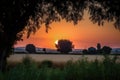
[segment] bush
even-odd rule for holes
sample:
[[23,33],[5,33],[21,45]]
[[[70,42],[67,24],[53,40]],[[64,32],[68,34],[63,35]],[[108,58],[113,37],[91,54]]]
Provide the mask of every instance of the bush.
[[109,46],[105,46],[102,48],[102,52],[105,54],[110,54],[112,49],[113,48],[107,47]]
[[88,48],[88,53],[91,54],[96,54],[97,53],[96,48],[92,47]]
[[34,45],[32,44],[27,44],[25,50],[30,53],[36,53],[36,49]]

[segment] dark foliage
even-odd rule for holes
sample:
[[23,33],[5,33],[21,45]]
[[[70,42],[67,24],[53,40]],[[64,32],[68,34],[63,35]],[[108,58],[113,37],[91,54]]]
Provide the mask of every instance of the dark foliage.
[[94,61],[89,61],[86,57],[82,57],[82,59],[75,61],[69,60],[71,61],[64,62],[66,63],[62,66],[63,68],[61,69],[61,65],[56,67],[55,68],[55,64],[57,64],[60,62],[56,63],[55,63],[51,61],[44,61],[40,63],[37,62],[37,63],[32,60],[28,57],[23,59],[26,59],[21,62],[23,63],[19,63],[15,66],[11,68],[9,68],[11,69],[5,72],[7,73],[1,73],[0,71],[0,80],[120,80],[120,63],[119,63],[116,61],[120,59],[118,55],[118,57],[113,55],[113,57],[111,57],[107,55],[105,55],[103,59],[104,60],[99,61],[99,59],[93,60]]
[[102,53],[101,44],[99,43],[97,43],[97,52],[98,54]]
[[97,50],[100,50],[101,48],[101,44],[99,43],[97,43]]
[[26,27],[26,30],[30,32],[32,31],[33,32],[35,31],[35,27],[30,26],[31,22],[30,24],[30,18],[35,16],[35,10],[37,9],[35,9],[38,2],[36,1],[38,0],[33,1],[35,0],[0,0],[0,42],[1,40],[0,45],[0,70],[5,70],[2,68],[4,68],[6,64],[5,65],[7,57],[10,55],[10,51],[13,46],[16,42],[17,40],[21,40],[21,39],[23,35],[25,26],[29,25],[29,27]]
[[67,53],[71,51],[72,51],[73,45],[71,41],[70,40],[62,39],[58,41],[58,44],[55,44],[58,50],[59,51],[63,53]]
[[92,47],[88,48],[88,53],[91,54],[96,54],[97,53],[96,48]]
[[87,51],[87,49],[83,49],[82,53],[85,54],[110,54],[112,49],[112,48],[108,46],[103,46],[101,49],[101,44],[99,43],[97,43],[97,49],[93,47],[89,47]]
[[105,46],[102,48],[102,52],[105,54],[110,54],[112,49],[112,48],[109,47],[109,46]]
[[43,48],[44,53],[46,53],[46,48]]
[[36,53],[36,47],[32,44],[27,44],[25,50],[29,53]]
[[48,60],[43,61],[41,63],[41,67],[52,67],[53,66],[53,62]]

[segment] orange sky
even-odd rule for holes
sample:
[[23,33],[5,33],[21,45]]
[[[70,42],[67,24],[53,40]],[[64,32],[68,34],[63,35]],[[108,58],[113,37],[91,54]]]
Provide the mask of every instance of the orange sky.
[[45,32],[45,26],[43,26],[37,31],[35,35],[31,35],[29,39],[26,39],[25,35],[24,37],[24,41],[19,41],[17,45],[14,46],[16,47],[21,46],[25,46],[25,45],[30,43],[31,45],[31,43],[35,45],[36,47],[47,48],[55,48],[55,41],[61,39],[68,39],[72,41],[75,46],[75,48],[85,48],[92,47],[90,46],[96,47],[96,45],[98,42],[101,43],[102,46],[107,45],[113,47],[120,47],[120,31],[115,29],[113,25],[111,24],[113,23],[105,23],[104,26],[99,26],[96,24],[94,24],[88,20],[88,17],[85,17],[85,19],[81,21],[76,25],[75,25],[72,23],[68,23],[64,20],[63,20],[60,22],[58,22],[50,24],[51,30],[50,28],[48,33]]

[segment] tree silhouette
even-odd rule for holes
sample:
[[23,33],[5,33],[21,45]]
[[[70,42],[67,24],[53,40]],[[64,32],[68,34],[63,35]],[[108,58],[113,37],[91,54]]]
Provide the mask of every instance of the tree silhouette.
[[99,43],[97,43],[97,50],[100,50],[101,48],[101,44]]
[[10,51],[13,46],[16,42],[17,40],[21,40],[21,39],[23,35],[25,26],[29,25],[29,27],[26,27],[26,30],[30,32],[35,32],[35,29],[38,27],[32,27],[32,26],[30,22],[30,18],[35,16],[35,8],[37,0],[33,1],[35,0],[0,0],[0,42],[1,40],[0,45],[0,71],[3,71],[6,65],[6,60],[10,53]]
[[97,52],[98,54],[102,53],[101,44],[99,43],[97,43]]
[[96,48],[92,47],[89,47],[88,49],[88,53],[91,54],[96,54],[97,50],[96,52]]
[[113,48],[111,48],[108,46],[104,46],[102,49],[103,54],[110,54],[112,49]]
[[43,48],[44,53],[46,53],[46,48]]
[[36,53],[36,47],[32,44],[27,44],[25,50],[29,53]]
[[71,49],[74,47],[71,41],[70,40],[62,39],[58,41],[58,44],[55,44],[57,49],[59,50],[57,51],[60,51],[62,53],[67,53],[73,50]]
[[94,23],[98,23],[98,25],[103,25],[105,21],[111,22],[114,21],[115,28],[120,29],[120,1],[118,0],[76,0],[78,1],[72,0],[0,0],[0,42],[0,70],[3,70],[4,66],[3,64],[6,62],[6,59],[9,54],[12,47],[16,42],[16,41],[21,40],[22,36],[27,32],[28,37],[29,37],[31,33],[35,33],[38,28],[43,24],[45,24],[46,28],[46,30],[47,32],[49,28],[49,24],[53,22],[60,21],[61,19],[65,19],[68,22],[72,22],[75,24],[79,23],[77,22],[83,19],[84,11],[87,10],[90,15],[89,19]]

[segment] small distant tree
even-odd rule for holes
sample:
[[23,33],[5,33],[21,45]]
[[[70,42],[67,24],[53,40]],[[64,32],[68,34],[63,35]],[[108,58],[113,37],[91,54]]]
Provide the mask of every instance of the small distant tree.
[[97,43],[97,51],[98,55],[100,53],[102,53],[101,46],[101,44],[99,43]]
[[67,53],[73,50],[71,49],[75,47],[74,46],[70,40],[62,39],[58,41],[58,44],[55,44],[56,47],[58,51],[60,51],[62,53]]
[[88,53],[91,54],[96,54],[97,50],[96,52],[96,48],[92,47],[91,47],[89,48],[88,49]]
[[46,48],[43,48],[44,53],[46,53]]
[[99,43],[97,43],[97,50],[100,50],[101,48],[101,44]]
[[104,46],[102,49],[102,53],[106,54],[110,54],[112,49],[112,48],[108,46]]
[[36,53],[36,47],[32,44],[27,44],[25,50],[30,53]]

